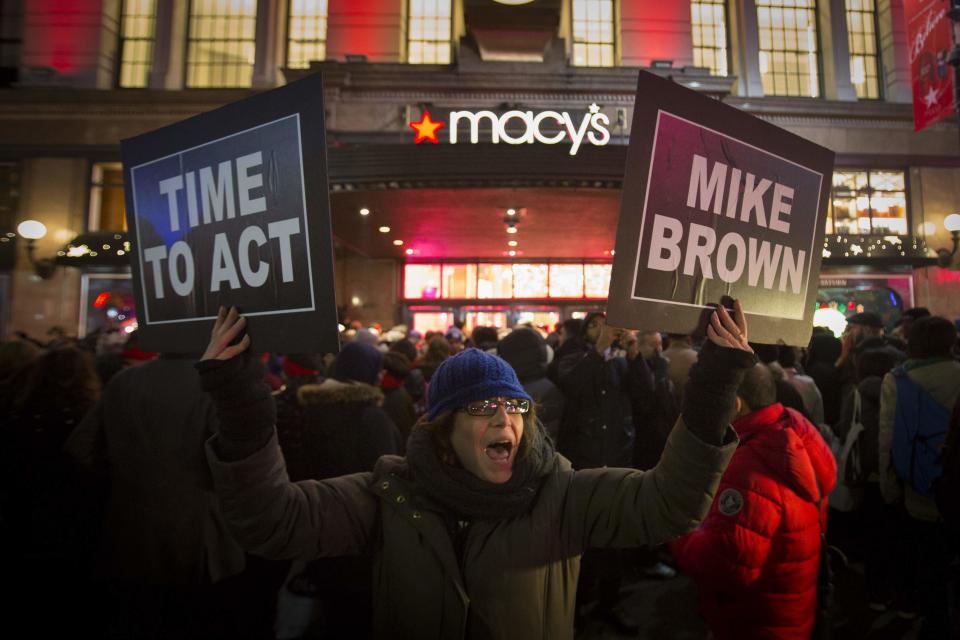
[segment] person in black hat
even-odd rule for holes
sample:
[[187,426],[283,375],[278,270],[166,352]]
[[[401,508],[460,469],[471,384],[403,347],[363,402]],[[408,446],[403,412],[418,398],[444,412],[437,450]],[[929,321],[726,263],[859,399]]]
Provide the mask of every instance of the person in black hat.
[[901,316],[897,322],[893,333],[903,342],[907,343],[911,325],[915,321],[923,317],[927,317],[931,315],[930,311],[925,307],[915,307],[904,310]]
[[253,553],[277,559],[373,554],[373,635],[385,638],[573,638],[574,601],[583,550],[589,547],[620,548],[661,543],[690,531],[706,516],[719,481],[739,442],[730,425],[740,379],[757,360],[749,346],[745,314],[738,302],[734,319],[722,307],[713,314],[708,339],[691,374],[685,403],[658,465],[648,472],[615,467],[575,471],[545,437],[529,395],[505,360],[472,348],[442,362],[429,384],[427,416],[412,429],[405,457],[383,456],[372,471],[320,481],[289,482],[274,432],[272,399],[253,358],[239,357],[250,345],[250,335],[240,337],[246,322],[235,309],[221,310],[199,369],[205,390],[213,396],[219,418],[219,432],[207,443],[206,451],[222,511],[237,539]]

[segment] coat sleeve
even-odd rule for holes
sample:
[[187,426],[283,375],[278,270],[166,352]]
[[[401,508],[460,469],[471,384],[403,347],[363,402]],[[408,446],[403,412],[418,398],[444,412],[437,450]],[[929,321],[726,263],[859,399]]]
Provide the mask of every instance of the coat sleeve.
[[903,489],[899,479],[894,470],[891,457],[891,450],[896,411],[896,381],[893,373],[887,373],[883,378],[880,395],[879,426],[878,459],[879,484],[882,496],[887,503],[894,503],[902,499]]
[[689,431],[681,418],[674,427],[660,461],[655,468],[647,472],[613,468],[591,469],[573,472],[562,510],[561,536],[572,548],[601,547],[621,548],[635,546],[660,544],[691,531],[707,514],[724,470],[736,449],[737,441],[731,429],[730,443],[719,447],[704,442]]
[[719,500],[715,500],[701,526],[688,535],[673,542],[671,549],[682,571],[693,578],[699,586],[721,586],[726,588],[741,589],[748,587],[758,579],[770,553],[772,539],[780,524],[783,512],[783,505],[777,488],[773,487],[763,494],[748,490],[742,483],[730,482],[725,478],[718,490],[720,496],[728,495],[733,501],[733,511],[738,496],[742,505],[738,512],[727,516],[719,510]]
[[297,559],[308,560],[318,557],[357,555],[365,551],[370,541],[377,517],[378,503],[368,488],[372,477],[370,473],[355,474],[322,481],[309,480],[293,483],[289,481],[275,433],[265,446],[248,457],[238,461],[226,461],[221,458],[215,445],[216,436],[207,442],[206,451],[221,509],[231,534],[246,551],[271,559]]

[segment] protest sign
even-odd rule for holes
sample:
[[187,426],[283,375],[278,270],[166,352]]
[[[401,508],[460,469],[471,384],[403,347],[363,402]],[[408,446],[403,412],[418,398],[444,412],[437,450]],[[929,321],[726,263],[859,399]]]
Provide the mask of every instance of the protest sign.
[[620,326],[686,333],[694,330],[708,305],[727,297],[741,300],[748,315],[751,341],[807,345],[811,330],[834,153],[723,103],[653,75],[641,71],[627,161],[608,307],[609,323]]
[[166,352],[202,353],[220,306],[237,306],[246,317],[254,351],[337,352],[338,341],[326,159],[322,81],[320,74],[122,142],[128,226],[135,249],[131,259],[142,348]]

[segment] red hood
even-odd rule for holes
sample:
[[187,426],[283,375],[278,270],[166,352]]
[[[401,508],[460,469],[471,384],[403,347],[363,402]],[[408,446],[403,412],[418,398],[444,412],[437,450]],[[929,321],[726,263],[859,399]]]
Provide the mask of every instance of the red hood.
[[815,502],[821,498],[821,491],[818,487],[817,476],[821,481],[823,495],[828,494],[833,488],[835,481],[835,463],[831,452],[817,429],[798,412],[776,403],[739,418],[733,422],[733,427],[741,440],[741,446],[751,447],[775,474],[800,497]]

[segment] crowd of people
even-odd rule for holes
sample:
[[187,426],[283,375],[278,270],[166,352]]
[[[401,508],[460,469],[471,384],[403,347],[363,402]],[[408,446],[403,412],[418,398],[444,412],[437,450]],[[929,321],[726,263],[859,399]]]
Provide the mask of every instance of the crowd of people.
[[223,309],[205,354],[153,354],[112,336],[0,343],[0,533],[17,588],[13,615],[38,635],[53,629],[90,630],[106,638],[571,637],[590,620],[635,637],[638,624],[620,604],[622,583],[629,574],[669,580],[681,571],[697,585],[700,614],[715,638],[806,638],[843,625],[844,613],[829,603],[829,564],[862,563],[870,608],[918,620],[919,638],[960,638],[957,606],[960,540],[960,356],[955,323],[919,308],[907,310],[889,335],[877,313],[851,315],[842,338],[817,327],[807,349],[749,343],[745,315],[733,314],[721,309],[694,335],[616,329],[597,312],[550,327],[452,327],[441,333],[348,325],[338,354],[251,354],[242,316]]

